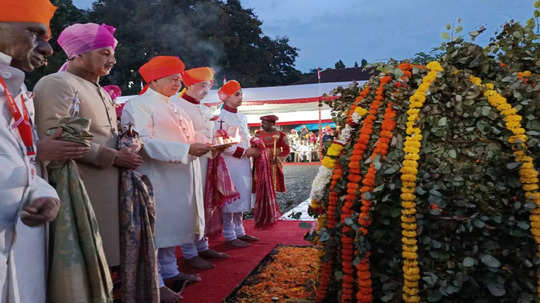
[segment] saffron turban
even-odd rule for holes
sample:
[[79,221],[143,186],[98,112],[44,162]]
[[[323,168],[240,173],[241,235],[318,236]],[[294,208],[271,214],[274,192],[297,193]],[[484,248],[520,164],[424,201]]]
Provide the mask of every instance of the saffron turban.
[[218,94],[219,98],[223,101],[224,101],[241,89],[240,83],[236,80],[232,80],[227,82],[219,89]]
[[185,70],[185,66],[179,57],[173,56],[158,56],[153,58],[139,68],[139,72],[142,77],[146,83],[146,85],[139,94],[143,94],[149,88],[150,82],[175,74],[180,74]]
[[117,85],[105,85],[107,86],[103,86],[103,88],[110,96],[113,101],[118,97],[122,96],[122,92],[120,87]]
[[260,117],[260,120],[264,120],[268,121],[273,122],[275,123],[278,119],[279,118],[275,115],[268,115]]
[[32,22],[45,24],[49,29],[49,24],[57,8],[51,4],[49,0],[3,0],[1,4],[0,15],[0,22]]
[[98,49],[109,47],[115,48],[117,44],[117,41],[114,37],[115,27],[104,24],[99,25],[94,23],[87,23],[85,24],[76,24],[69,26],[62,31],[58,39],[58,43],[67,55],[68,59],[72,59],[77,56]]
[[214,79],[214,75],[215,73],[213,69],[209,67],[197,67],[199,68],[195,68],[188,70],[186,70],[183,75],[183,83],[188,87],[197,83],[205,81],[213,81]]

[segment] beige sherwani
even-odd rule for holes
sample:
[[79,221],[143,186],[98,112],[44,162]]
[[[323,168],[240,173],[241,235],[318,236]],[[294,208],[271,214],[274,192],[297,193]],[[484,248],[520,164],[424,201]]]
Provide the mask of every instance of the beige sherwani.
[[117,136],[118,132],[117,128],[116,115],[113,102],[108,94],[98,85],[68,72],[60,72],[43,77],[34,87],[36,114],[36,123],[40,136],[44,136],[47,130],[57,126],[60,118],[68,116],[69,107],[76,92],[80,100],[80,116],[91,120],[90,132],[94,135],[90,152],[81,159],[77,160],[77,164],[81,171],[81,175],[92,203],[97,220],[107,260],[109,266],[120,265],[119,236],[119,169],[113,165],[116,156]]
[[[0,222],[0,302],[19,303],[38,303],[44,301],[46,280],[45,274],[46,252],[44,226],[31,228],[22,224],[19,217],[19,211],[26,204],[35,199],[43,197],[51,197],[58,198],[55,189],[39,176],[32,158],[26,155],[25,148],[9,108],[4,90],[0,85]],[[20,70],[10,66],[12,58],[0,52],[0,76],[6,83],[10,92],[15,98],[18,108],[22,111],[21,95],[27,95],[24,85],[24,73]],[[32,118],[33,109],[31,99],[25,97],[26,105]]]
[[156,243],[158,248],[165,248],[193,242],[197,235],[201,235],[204,230],[204,208],[199,158],[194,157],[189,155],[189,144],[194,142],[195,132],[190,118],[178,105],[173,103],[170,98],[160,94],[150,88],[142,95],[128,100],[123,110],[121,125],[126,126],[131,123],[140,136],[144,144],[144,163],[137,169],[142,173],[148,176],[153,185],[156,204]]

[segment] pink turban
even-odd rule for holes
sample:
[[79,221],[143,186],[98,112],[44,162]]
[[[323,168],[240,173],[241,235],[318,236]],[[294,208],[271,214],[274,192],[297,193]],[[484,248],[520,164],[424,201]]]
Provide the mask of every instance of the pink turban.
[[117,41],[114,37],[115,27],[104,24],[99,25],[94,23],[87,23],[85,24],[76,24],[69,26],[62,31],[58,39],[58,43],[66,54],[69,60],[79,55],[98,49],[109,47],[115,48],[117,44]]
[[105,85],[107,86],[103,86],[103,88],[110,96],[113,101],[118,97],[122,96],[122,92],[120,87],[116,85]]

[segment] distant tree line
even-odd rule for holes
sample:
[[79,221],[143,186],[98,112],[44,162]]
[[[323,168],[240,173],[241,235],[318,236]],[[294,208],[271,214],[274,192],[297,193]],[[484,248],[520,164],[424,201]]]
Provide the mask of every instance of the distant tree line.
[[89,22],[109,24],[118,28],[115,35],[119,42],[117,49],[117,63],[110,75],[102,80],[102,84],[118,84],[125,94],[134,94],[140,90],[141,79],[137,71],[140,66],[155,55],[177,55],[186,63],[187,68],[202,66],[212,66],[216,71],[216,84],[221,85],[224,78],[239,80],[244,87],[281,85],[293,83],[300,78],[301,72],[295,68],[295,61],[298,55],[298,49],[290,45],[287,37],[270,38],[261,31],[262,23],[251,9],[242,8],[239,0],[220,1],[216,0],[97,0],[89,10],[81,10],[74,6],[71,0],[51,0],[58,8],[51,24],[53,37],[51,44],[56,52],[49,60],[49,65],[29,75],[26,83],[30,88],[43,76],[57,71],[66,60],[66,56],[56,42],[57,37],[63,29],[71,24]]

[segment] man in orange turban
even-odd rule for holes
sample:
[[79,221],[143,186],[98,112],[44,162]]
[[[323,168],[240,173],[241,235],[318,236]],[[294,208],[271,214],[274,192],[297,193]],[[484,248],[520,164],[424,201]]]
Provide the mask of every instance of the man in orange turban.
[[[183,72],[183,80],[184,84],[187,88],[186,92],[180,98],[178,103],[183,110],[189,115],[193,123],[196,133],[197,141],[205,143],[212,144],[212,140],[214,133],[214,121],[217,117],[208,107],[201,102],[208,94],[214,83],[214,70],[209,67],[197,67]],[[185,244],[181,246],[187,264],[196,269],[204,270],[214,268],[214,264],[204,259],[213,258],[229,258],[227,254],[210,249],[208,244],[208,240],[206,237],[201,240],[197,240],[192,243]],[[205,188],[209,155],[200,158],[201,166],[202,188]]]
[[56,218],[60,204],[56,190],[40,177],[39,170],[36,164],[36,156],[50,156],[50,154],[35,155],[39,146],[33,125],[33,101],[24,84],[25,72],[30,72],[46,62],[46,57],[52,55],[52,49],[47,41],[50,37],[48,26],[56,8],[47,0],[3,0],[0,5],[0,147],[0,200],[2,204],[0,211],[0,274],[0,302],[44,303],[46,299],[46,266],[49,262],[46,258],[46,224]]
[[251,158],[257,158],[260,154],[260,150],[256,148],[252,148],[250,142],[251,138],[246,116],[238,112],[238,107],[241,105],[243,97],[241,87],[239,81],[231,80],[224,84],[218,92],[218,96],[225,103],[215,127],[224,129],[231,136],[235,136],[239,143],[234,145],[223,152],[223,157],[227,165],[231,178],[236,189],[240,193],[240,197],[232,202],[225,204],[222,209],[223,225],[223,235],[228,245],[235,247],[246,247],[250,246],[249,242],[258,240],[258,238],[246,234],[243,224],[243,212],[248,212],[253,208],[254,204],[251,197],[252,187],[252,175]]
[[137,169],[143,174],[149,177],[154,189],[156,205],[156,216],[155,241],[158,251],[160,296],[162,302],[175,302],[181,298],[180,292],[187,281],[200,281],[199,275],[190,275],[180,272],[177,263],[175,247],[201,238],[204,233],[204,206],[200,164],[200,156],[209,152],[209,144],[198,141],[191,118],[178,104],[177,98],[170,100],[180,89],[184,64],[178,57],[166,56],[157,56],[139,68],[139,72],[147,84],[141,95],[128,101],[124,107],[121,122],[124,128],[131,124],[139,134],[144,144],[144,163]]

